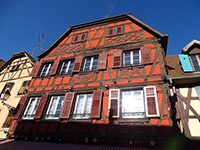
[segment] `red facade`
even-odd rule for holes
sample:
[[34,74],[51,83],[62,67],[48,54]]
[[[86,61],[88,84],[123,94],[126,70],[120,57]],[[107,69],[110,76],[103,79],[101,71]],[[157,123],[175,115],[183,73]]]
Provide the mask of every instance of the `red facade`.
[[165,55],[167,42],[167,36],[161,33],[142,22],[130,14],[126,14],[95,21],[70,27],[58,40],[45,51],[38,56],[40,62],[36,63],[32,73],[33,78],[30,84],[28,95],[23,107],[20,106],[18,119],[15,125],[15,129],[12,136],[16,138],[28,138],[38,140],[60,140],[76,142],[101,143],[121,143],[144,142],[148,146],[165,141],[172,135],[172,124],[169,112],[169,104],[167,96],[167,89],[168,85],[166,81]]

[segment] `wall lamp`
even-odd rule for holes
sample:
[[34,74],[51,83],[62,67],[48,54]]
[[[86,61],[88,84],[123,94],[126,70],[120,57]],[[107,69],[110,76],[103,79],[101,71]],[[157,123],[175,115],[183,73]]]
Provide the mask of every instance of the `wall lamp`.
[[3,99],[2,104],[4,100],[5,101],[9,98],[10,94],[10,91],[8,90],[2,92],[0,97],[1,99],[2,101]]
[[70,87],[69,90],[71,92],[73,92],[73,87]]
[[3,105],[6,105],[9,110],[9,111],[12,115],[15,111],[15,108],[12,106],[4,102],[11,96],[9,95],[11,95],[9,90],[5,90],[7,91],[3,91],[0,95],[0,99],[2,100]]
[[106,84],[103,86],[107,89],[109,89],[109,85],[107,84]]

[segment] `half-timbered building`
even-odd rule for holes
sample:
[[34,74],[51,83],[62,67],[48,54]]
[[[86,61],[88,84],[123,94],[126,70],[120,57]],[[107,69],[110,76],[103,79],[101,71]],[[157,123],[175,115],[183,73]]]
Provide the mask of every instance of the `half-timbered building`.
[[3,64],[0,68],[0,90],[1,94],[0,101],[0,138],[6,138],[6,134],[11,126],[12,122],[13,122],[12,115],[17,109],[18,103],[20,99],[24,94],[28,92],[28,86],[31,80],[30,74],[33,68],[35,61],[32,57],[25,52],[21,52],[19,53],[13,54],[11,58]]
[[182,53],[178,55],[167,56],[167,64],[169,69],[169,73],[170,89],[172,106],[174,109],[173,113],[174,121],[181,132],[185,134],[186,137],[192,140],[200,140],[200,129],[199,131],[200,125],[200,71],[200,41],[196,40],[193,40],[186,46],[182,49]]
[[13,118],[17,120],[13,126],[16,129],[11,133],[10,137],[18,139],[47,140],[53,140],[73,142],[97,143],[133,144],[138,143],[144,147],[158,145],[169,139],[172,133],[172,123],[169,112],[168,89],[165,55],[166,53],[168,36],[161,33],[128,13],[121,15],[81,24],[72,26],[46,50],[37,56],[40,62],[36,62],[32,74],[31,72],[32,79],[29,86],[28,95],[21,97],[19,111]]

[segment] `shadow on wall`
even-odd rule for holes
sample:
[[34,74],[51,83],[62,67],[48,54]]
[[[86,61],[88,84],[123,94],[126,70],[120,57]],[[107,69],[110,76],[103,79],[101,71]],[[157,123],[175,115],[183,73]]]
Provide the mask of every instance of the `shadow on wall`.
[[33,120],[26,121],[22,121],[17,124],[14,134],[16,139],[28,140],[43,141],[53,141],[78,143],[97,144],[127,145],[135,147],[163,147],[171,149],[172,147],[176,149],[183,149],[187,144],[186,140],[183,135],[177,132],[176,128],[165,126],[149,126],[143,123],[136,122],[134,123],[116,123],[116,119],[110,118],[107,120],[94,120],[91,122],[85,122],[65,121],[57,122],[48,120],[42,121],[37,122]]

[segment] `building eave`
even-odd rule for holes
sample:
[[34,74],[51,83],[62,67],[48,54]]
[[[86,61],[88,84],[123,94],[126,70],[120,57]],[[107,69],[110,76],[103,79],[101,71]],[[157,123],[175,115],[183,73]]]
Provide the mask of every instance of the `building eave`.
[[9,65],[14,59],[25,56],[26,58],[27,56],[27,58],[33,66],[34,64],[36,61],[36,60],[29,55],[29,54],[24,51],[23,52],[19,52],[19,53],[12,54],[12,57],[7,61],[0,67],[0,72],[8,66],[6,65]]
[[168,35],[165,34],[165,35],[151,27],[145,23],[135,17],[130,14],[132,13],[127,13],[125,14],[119,15],[102,19],[85,23],[71,26],[67,31],[63,34],[47,49],[43,52],[41,54],[37,55],[38,60],[39,60],[44,57],[55,48],[56,48],[61,41],[65,39],[65,37],[69,35],[71,32],[72,31],[80,29],[82,29],[86,28],[90,26],[94,26],[100,24],[105,24],[109,22],[115,22],[117,21],[129,19],[135,23],[139,26],[143,28],[150,33],[156,37],[157,37],[161,44],[164,49],[166,55],[167,43],[168,39]]
[[193,40],[187,45],[182,49],[182,52],[183,54],[188,52],[191,47],[195,44],[200,45],[200,41],[193,39],[195,40]]

